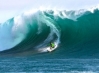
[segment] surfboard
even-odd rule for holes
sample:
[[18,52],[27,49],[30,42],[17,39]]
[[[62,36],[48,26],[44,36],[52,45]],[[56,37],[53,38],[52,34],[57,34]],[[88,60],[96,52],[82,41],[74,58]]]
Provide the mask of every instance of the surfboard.
[[55,50],[57,46],[53,47],[55,48],[50,49],[50,47],[47,48],[47,51],[50,52],[51,52]]
[[51,49],[49,48],[51,47],[47,47],[39,49],[38,51],[43,52],[50,52],[54,51],[57,47],[57,44],[55,42],[55,47]]
[[48,46],[47,51],[50,52],[54,50],[54,48],[50,49],[50,46],[49,48]]

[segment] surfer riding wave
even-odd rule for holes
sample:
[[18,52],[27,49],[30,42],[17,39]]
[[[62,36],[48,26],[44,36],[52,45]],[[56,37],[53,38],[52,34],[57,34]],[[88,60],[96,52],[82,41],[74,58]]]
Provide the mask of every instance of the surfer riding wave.
[[47,49],[49,52],[53,51],[56,46],[55,43],[51,42],[50,42],[49,46],[48,44],[49,48]]
[[50,42],[50,50],[55,47],[55,44],[52,42]]

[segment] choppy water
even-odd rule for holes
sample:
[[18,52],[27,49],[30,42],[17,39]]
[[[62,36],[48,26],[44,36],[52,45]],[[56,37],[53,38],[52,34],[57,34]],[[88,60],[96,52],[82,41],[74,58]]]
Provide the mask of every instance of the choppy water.
[[71,73],[99,73],[99,59],[37,59],[30,57],[32,58],[25,58],[27,57],[21,58],[23,57],[18,57],[16,58],[0,58],[0,72],[39,72],[43,73],[52,72],[58,72],[62,73],[60,72]]

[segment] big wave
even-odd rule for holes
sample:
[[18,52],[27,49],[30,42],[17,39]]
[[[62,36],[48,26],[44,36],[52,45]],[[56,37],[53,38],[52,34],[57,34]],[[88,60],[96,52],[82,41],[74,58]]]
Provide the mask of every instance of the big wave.
[[4,54],[2,55],[9,54],[19,54],[23,55],[39,53],[43,52],[47,52],[46,49],[47,45],[51,42],[55,42],[57,46],[57,47],[54,53],[55,54],[62,56],[72,57],[76,57],[81,56],[79,57],[89,56],[93,57],[98,55],[99,51],[99,45],[98,47],[99,41],[99,11],[97,7],[96,9],[90,10],[92,11],[83,9],[77,11],[73,10],[69,11],[63,10],[38,10],[34,12],[34,11],[24,12],[23,14],[16,16],[10,19],[4,23],[0,24],[0,54]]

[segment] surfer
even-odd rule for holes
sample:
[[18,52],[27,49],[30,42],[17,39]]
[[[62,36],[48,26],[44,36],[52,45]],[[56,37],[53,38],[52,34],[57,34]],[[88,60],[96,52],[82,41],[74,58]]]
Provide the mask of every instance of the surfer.
[[55,45],[55,44],[51,42],[50,43],[50,49],[51,51],[53,47],[54,49]]

